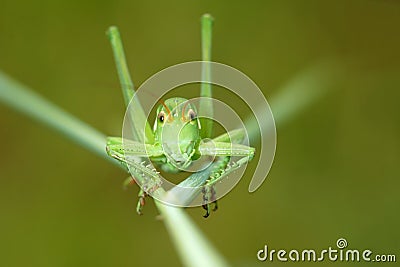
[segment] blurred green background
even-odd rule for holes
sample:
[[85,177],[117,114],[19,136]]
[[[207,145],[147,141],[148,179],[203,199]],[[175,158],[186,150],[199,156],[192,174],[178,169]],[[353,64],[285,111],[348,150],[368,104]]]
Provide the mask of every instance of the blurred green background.
[[[200,16],[207,11],[215,17],[212,60],[228,64],[243,71],[257,83],[268,99],[277,96],[292,78],[321,60],[328,58],[341,62],[346,70],[332,82],[320,83],[320,88],[333,87],[330,93],[281,124],[277,122],[278,143],[274,164],[266,181],[260,189],[251,195],[247,190],[249,178],[243,178],[233,191],[220,201],[220,209],[205,221],[202,208],[186,209],[199,227],[227,259],[235,266],[268,265],[257,261],[256,252],[266,244],[275,249],[334,248],[337,238],[346,237],[350,248],[370,249],[375,253],[400,255],[399,206],[400,120],[398,104],[400,92],[400,3],[396,1],[189,1],[20,1],[0,0],[0,69],[29,86],[50,100],[108,135],[120,135],[124,109],[111,51],[105,32],[110,25],[117,25],[120,29],[134,81],[138,85],[159,70],[177,63],[200,59]],[[120,187],[127,175],[118,168],[72,143],[53,131],[0,104],[1,140],[0,167],[0,266],[177,266],[181,264],[162,222],[156,220],[157,212],[152,200],[148,200],[142,217],[135,214],[137,187],[124,191]],[[319,265],[342,266],[326,260]]]

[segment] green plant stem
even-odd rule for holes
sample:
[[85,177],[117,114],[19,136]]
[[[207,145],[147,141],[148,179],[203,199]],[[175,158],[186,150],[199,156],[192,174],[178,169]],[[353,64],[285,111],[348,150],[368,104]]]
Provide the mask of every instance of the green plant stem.
[[[277,127],[278,127],[289,122],[296,117],[294,115],[304,111],[309,106],[328,94],[331,90],[333,86],[337,86],[337,84],[340,80],[341,75],[346,72],[343,65],[336,60],[326,59],[315,64],[299,72],[278,90],[279,93],[269,98],[268,102],[269,102]],[[244,121],[248,132],[249,139],[254,140],[259,139],[260,133],[260,129],[264,134],[268,134],[273,129],[272,125],[259,125],[254,117],[250,117]],[[263,109],[256,112],[262,113]]]
[[107,155],[105,149],[106,136],[87,124],[81,121],[36,93],[32,90],[16,81],[0,71],[0,102],[2,102],[6,105],[54,129],[76,143],[91,151],[105,159],[119,165],[119,163]]
[[168,214],[168,217],[164,217],[165,226],[170,234],[173,242],[182,261],[184,266],[194,266],[198,267],[213,266],[228,266],[228,265],[224,258],[219,254],[214,246],[205,238],[203,233],[196,227],[194,223],[189,223],[186,213],[180,208],[165,205],[155,200],[155,202],[161,214]]

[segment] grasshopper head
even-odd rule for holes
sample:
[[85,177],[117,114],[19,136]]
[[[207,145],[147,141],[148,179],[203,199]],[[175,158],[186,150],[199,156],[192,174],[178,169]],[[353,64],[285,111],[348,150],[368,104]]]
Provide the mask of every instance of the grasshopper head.
[[187,99],[181,98],[170,98],[160,105],[157,110],[157,117],[154,126],[154,133],[156,141],[162,145],[167,161],[175,167],[179,169],[188,167],[191,163],[196,151],[196,149],[200,141],[200,133],[199,135],[200,124],[195,106],[190,103]]

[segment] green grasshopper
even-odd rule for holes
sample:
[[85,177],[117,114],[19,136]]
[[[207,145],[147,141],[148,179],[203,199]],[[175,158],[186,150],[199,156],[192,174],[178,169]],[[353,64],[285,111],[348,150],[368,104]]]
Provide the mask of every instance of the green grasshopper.
[[[138,136],[138,141],[128,140],[123,145],[123,139],[119,137],[108,137],[106,147],[108,155],[118,160],[130,170],[134,170],[134,177],[141,176],[154,183],[142,187],[139,193],[139,199],[136,211],[140,214],[144,203],[145,196],[158,186],[159,176],[158,172],[130,158],[148,158],[159,168],[165,172],[176,173],[188,167],[196,160],[202,156],[212,156],[219,160],[217,169],[206,182],[203,192],[203,207],[206,211],[204,217],[208,217],[210,213],[210,204],[215,203],[214,211],[217,209],[216,196],[214,188],[215,183],[253,158],[256,149],[242,144],[245,137],[245,131],[240,128],[211,139],[213,128],[212,120],[201,119],[197,115],[197,109],[188,99],[176,97],[168,99],[161,103],[157,109],[153,131],[149,125],[147,119],[139,109],[134,111],[134,121],[138,121],[137,125],[145,125],[144,136]],[[135,93],[128,70],[119,34],[117,28],[111,27],[108,33],[112,46],[126,105],[130,102]],[[202,16],[202,61],[211,61],[211,45],[212,17],[207,14]],[[213,109],[212,103],[202,98],[198,108],[212,117]],[[212,89],[210,83],[201,83],[200,96],[206,98],[212,98]],[[234,166],[226,166],[231,156],[242,157]],[[209,75],[209,71],[206,67],[202,70],[204,75]],[[141,127],[134,124],[133,127]]]

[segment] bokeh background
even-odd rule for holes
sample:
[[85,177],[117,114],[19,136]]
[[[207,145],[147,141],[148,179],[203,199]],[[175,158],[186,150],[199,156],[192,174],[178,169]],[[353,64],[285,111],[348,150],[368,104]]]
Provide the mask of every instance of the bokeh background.
[[[177,63],[200,59],[200,16],[207,11],[215,17],[213,44],[213,60],[228,64],[243,71],[257,83],[267,98],[278,97],[285,89],[286,85],[305,70],[326,59],[337,61],[344,71],[333,79],[320,80],[316,87],[321,89],[332,88],[327,94],[281,123],[277,121],[278,140],[275,161],[267,180],[257,192],[248,194],[249,177],[243,178],[236,188],[220,201],[220,209],[205,221],[202,208],[186,209],[190,216],[223,255],[235,266],[267,265],[257,261],[256,252],[266,244],[275,249],[309,248],[322,249],[335,245],[337,238],[345,237],[351,248],[370,249],[376,253],[400,255],[399,206],[400,120],[398,104],[400,95],[400,3],[396,1],[223,1],[77,1],[73,0],[33,1],[0,0],[0,69],[32,88],[40,94],[108,135],[120,135],[124,109],[111,51],[104,31],[112,24],[120,28],[134,81],[138,85],[159,70]],[[157,212],[152,200],[148,200],[142,217],[135,214],[137,187],[123,191],[121,183],[128,176],[118,168],[78,146],[51,130],[0,104],[0,266],[180,266],[180,261],[162,222],[156,220]],[[326,261],[317,265],[340,266],[344,264]],[[281,106],[272,110],[277,112],[286,108]]]

